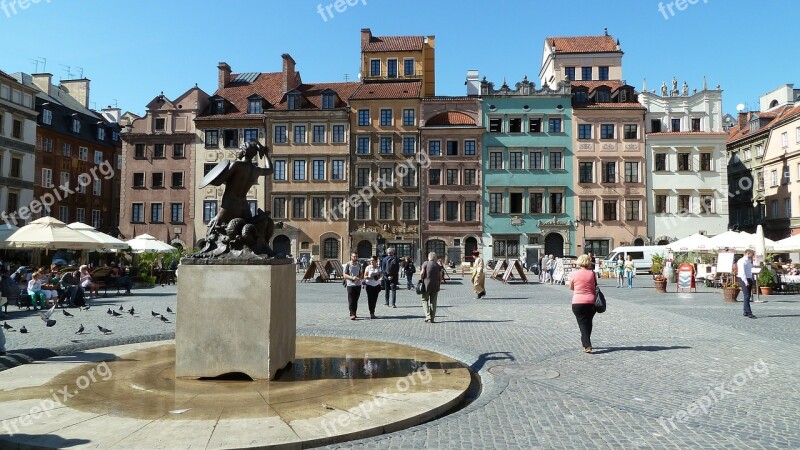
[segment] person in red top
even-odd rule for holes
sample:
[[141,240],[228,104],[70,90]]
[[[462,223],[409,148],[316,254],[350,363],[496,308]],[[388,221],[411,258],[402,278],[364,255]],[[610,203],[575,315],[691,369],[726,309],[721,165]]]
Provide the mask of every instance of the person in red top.
[[595,314],[595,291],[597,283],[594,273],[590,270],[591,260],[589,256],[584,254],[578,257],[577,264],[580,269],[572,273],[569,287],[574,293],[572,299],[572,310],[576,318],[581,334],[581,339],[584,350],[587,354],[592,352],[591,336],[593,318]]

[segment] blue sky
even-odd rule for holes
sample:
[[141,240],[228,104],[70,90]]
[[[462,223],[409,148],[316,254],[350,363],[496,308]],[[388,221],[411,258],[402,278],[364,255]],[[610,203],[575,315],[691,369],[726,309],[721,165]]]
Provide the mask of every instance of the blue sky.
[[346,73],[355,81],[359,70],[360,28],[370,27],[375,35],[436,35],[436,79],[437,95],[463,95],[466,70],[475,68],[499,85],[505,77],[511,85],[526,75],[537,82],[545,36],[600,35],[605,27],[621,42],[624,53],[623,77],[640,91],[644,78],[650,91],[675,76],[681,84],[686,80],[691,89],[701,87],[703,75],[707,75],[709,87],[722,86],[724,112],[735,113],[736,103],[757,104],[758,96],[784,83],[800,83],[800,61],[792,49],[800,39],[800,29],[792,21],[800,14],[800,2],[793,0],[756,1],[732,0],[687,0],[681,12],[673,1],[633,0],[574,0],[555,5],[537,0],[482,2],[447,0],[362,0],[324,21],[316,6],[326,7],[334,1],[209,0],[145,0],[124,2],[113,0],[39,0],[23,9],[18,0],[0,0],[0,71],[35,73],[34,57],[47,58],[46,69],[57,79],[68,77],[65,67],[92,80],[90,102],[98,109],[116,102],[121,109],[143,114],[146,103],[162,91],[172,99],[196,83],[210,94],[216,89],[217,62],[227,61],[235,72],[280,71],[282,53],[291,53],[305,81],[343,81]]

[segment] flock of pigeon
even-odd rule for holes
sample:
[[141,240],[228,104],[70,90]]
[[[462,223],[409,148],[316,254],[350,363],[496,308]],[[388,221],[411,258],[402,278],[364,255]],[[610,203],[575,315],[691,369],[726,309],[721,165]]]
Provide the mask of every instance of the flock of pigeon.
[[[56,320],[51,318],[57,305],[53,305],[48,311],[37,311],[40,317],[47,327],[52,327],[56,325]],[[121,311],[126,311],[121,304],[117,310],[113,310],[109,307],[107,313],[108,315],[116,318],[125,315]],[[162,322],[171,323],[169,319],[162,314],[152,311],[150,312],[153,318],[159,317]],[[97,327],[99,331],[106,335],[114,333],[111,329],[98,325]],[[5,321],[2,326],[5,331],[17,331]],[[69,318],[73,318],[76,316],[65,309],[62,309],[63,315]],[[75,334],[86,334],[84,325],[82,323]],[[126,312],[133,317],[138,317],[133,306]],[[24,334],[29,332],[27,328],[23,325],[18,331]],[[80,307],[80,311],[88,311],[92,306]],[[174,314],[173,310],[168,306],[165,311],[170,314]]]

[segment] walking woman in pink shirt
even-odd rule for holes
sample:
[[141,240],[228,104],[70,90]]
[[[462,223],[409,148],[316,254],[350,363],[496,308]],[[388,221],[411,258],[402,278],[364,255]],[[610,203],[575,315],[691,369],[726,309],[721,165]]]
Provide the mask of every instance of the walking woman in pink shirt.
[[591,336],[592,328],[592,321],[595,314],[595,291],[597,284],[594,273],[590,269],[591,261],[589,256],[584,254],[578,257],[577,264],[580,269],[572,273],[570,281],[570,289],[574,292],[572,300],[572,310],[576,318],[581,334],[581,339],[584,352],[588,353],[592,352]]

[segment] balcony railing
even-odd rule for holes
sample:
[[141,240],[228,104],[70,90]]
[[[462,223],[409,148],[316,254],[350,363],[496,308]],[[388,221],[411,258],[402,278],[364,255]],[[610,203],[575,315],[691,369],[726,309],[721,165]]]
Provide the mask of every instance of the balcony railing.
[[418,71],[413,74],[406,74],[403,72],[399,72],[395,75],[390,75],[383,73],[379,75],[369,75],[363,76],[364,80],[369,80],[373,81],[378,80],[417,80],[423,78],[423,71]]

